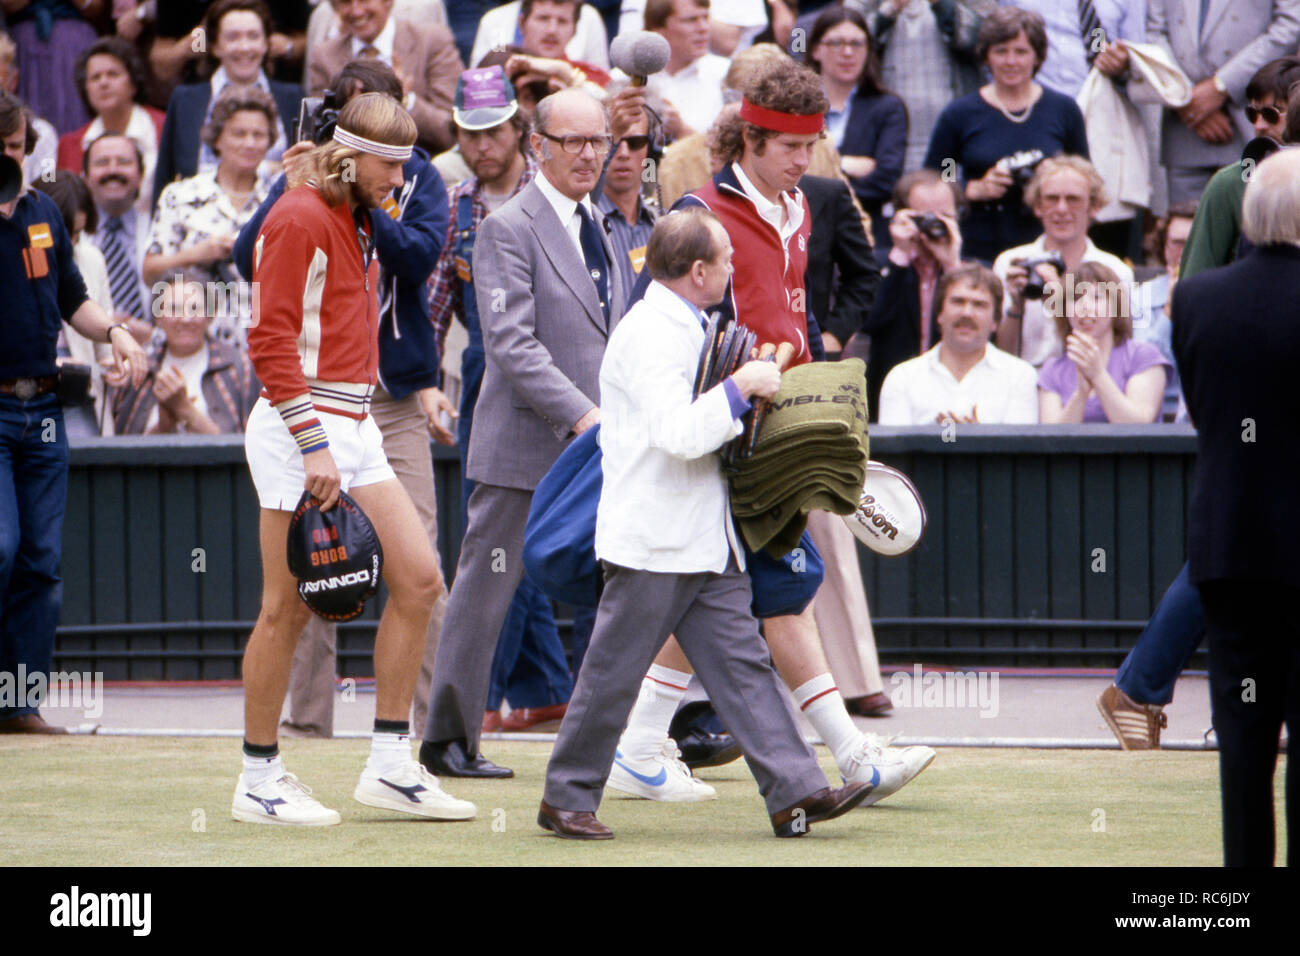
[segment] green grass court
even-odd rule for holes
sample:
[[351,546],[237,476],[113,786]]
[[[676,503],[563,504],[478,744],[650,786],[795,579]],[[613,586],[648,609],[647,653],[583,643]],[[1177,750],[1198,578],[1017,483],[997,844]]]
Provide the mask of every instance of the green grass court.
[[[742,761],[700,773],[720,792],[718,801],[668,806],[608,793],[599,817],[616,832],[616,840],[591,845],[558,840],[535,825],[549,743],[489,742],[486,753],[517,771],[514,781],[446,781],[451,793],[477,803],[479,817],[465,824],[422,821],[361,806],[350,797],[369,746],[365,740],[285,741],[286,765],[344,817],[342,826],[316,829],[237,824],[230,817],[230,802],[239,766],[239,744],[234,739],[73,737],[63,739],[14,738],[0,742],[0,798],[7,811],[0,820],[0,864],[9,865],[549,865],[663,865],[1220,866],[1218,754],[1193,752],[1127,753],[1112,751],[946,749],[914,783],[876,807],[858,810],[837,821],[814,825],[809,835],[799,840],[775,840],[752,778]],[[1284,757],[1275,776],[1277,808],[1283,807]],[[828,751],[818,748],[824,771],[838,783]],[[1280,819],[1277,845],[1286,846]]]

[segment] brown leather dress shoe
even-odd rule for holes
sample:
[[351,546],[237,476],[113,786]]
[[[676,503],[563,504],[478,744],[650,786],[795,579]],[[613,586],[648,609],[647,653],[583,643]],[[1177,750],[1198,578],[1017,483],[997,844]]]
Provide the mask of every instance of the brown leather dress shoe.
[[58,735],[64,735],[68,733],[66,727],[50,725],[38,714],[33,713],[19,715],[10,719],[0,721],[0,733],[29,734]]
[[860,697],[845,700],[846,707],[850,714],[866,717],[886,717],[893,708],[893,704],[888,695],[882,691]]
[[521,708],[513,710],[502,719],[501,730],[509,732],[517,732],[538,729],[542,724],[561,721],[567,710],[567,702],[539,708]]
[[872,793],[873,785],[869,783],[853,783],[837,789],[824,788],[792,806],[770,816],[774,831],[777,837],[794,837],[801,836],[808,832],[809,824],[838,817],[862,803]]
[[567,839],[588,840],[605,840],[614,838],[612,830],[600,823],[593,812],[559,810],[541,801],[537,821],[542,828],[553,832],[556,836]]

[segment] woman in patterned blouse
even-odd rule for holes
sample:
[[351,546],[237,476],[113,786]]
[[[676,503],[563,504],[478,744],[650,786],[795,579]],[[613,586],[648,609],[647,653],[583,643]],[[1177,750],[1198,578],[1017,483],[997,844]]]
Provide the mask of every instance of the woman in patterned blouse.
[[204,140],[220,158],[217,168],[167,185],[160,198],[142,268],[144,281],[151,286],[179,275],[223,292],[212,331],[220,339],[244,348],[244,322],[250,314],[248,286],[240,280],[233,263],[232,247],[240,229],[250,219],[266,196],[267,188],[257,171],[269,148],[278,118],[273,98],[256,87],[228,88],[221,94],[203,131]]

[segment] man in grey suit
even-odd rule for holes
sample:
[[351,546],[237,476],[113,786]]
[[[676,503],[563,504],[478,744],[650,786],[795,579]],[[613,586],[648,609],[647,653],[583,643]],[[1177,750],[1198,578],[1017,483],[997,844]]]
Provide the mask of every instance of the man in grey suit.
[[487,360],[468,453],[467,476],[478,483],[468,502],[468,522],[436,659],[420,763],[446,776],[507,777],[514,773],[481,757],[478,744],[495,643],[522,575],[523,534],[533,491],[568,442],[599,421],[599,370],[608,336],[621,316],[625,295],[601,215],[589,198],[610,147],[609,127],[602,104],[581,90],[556,93],[537,104],[530,144],[541,161],[537,179],[481,223],[475,245],[474,283]]
[[1160,159],[1167,169],[1170,205],[1198,199],[1210,177],[1221,167],[1239,161],[1244,146],[1255,135],[1242,110],[1247,104],[1244,91],[1254,73],[1271,60],[1295,53],[1300,39],[1300,0],[1148,0],[1147,39],[1164,47],[1194,83],[1191,101],[1179,110],[1163,110]]

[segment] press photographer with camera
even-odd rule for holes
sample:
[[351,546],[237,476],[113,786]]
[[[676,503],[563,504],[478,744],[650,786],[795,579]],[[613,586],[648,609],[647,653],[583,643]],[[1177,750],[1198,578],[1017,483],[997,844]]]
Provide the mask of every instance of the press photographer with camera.
[[1039,367],[1050,358],[1061,354],[1063,345],[1054,323],[1073,295],[1068,283],[1063,291],[1057,283],[1084,263],[1102,264],[1118,277],[1126,297],[1134,281],[1132,269],[1117,257],[1098,248],[1088,236],[1089,227],[1107,201],[1102,177],[1087,159],[1076,156],[1061,156],[1043,160],[1026,188],[1024,197],[1041,224],[1042,234],[1031,243],[1006,250],[995,261],[994,270],[1006,287],[1002,321],[995,336],[998,347]]
[[1037,231],[1037,222],[1022,200],[1025,187],[1043,158],[1064,153],[1089,156],[1084,117],[1072,98],[1041,86],[1033,79],[1047,56],[1046,30],[1042,16],[1013,7],[1001,7],[984,18],[979,30],[976,54],[992,75],[992,81],[970,95],[955,100],[938,116],[923,165],[951,177],[959,170],[965,196],[971,205],[964,228],[966,254],[987,264],[1007,248],[1029,242]]
[[[36,145],[30,114],[21,101],[6,91],[0,91],[0,284],[7,299],[4,320],[0,325],[0,673],[49,674],[61,600],[60,557],[68,471],[68,438],[60,405],[61,380],[57,363],[57,343],[63,319],[92,341],[112,344],[114,366],[140,384],[148,368],[144,354],[123,324],[117,324],[88,297],[59,208],[46,194],[24,187],[21,163]],[[0,706],[0,733],[63,733],[63,729],[47,725],[31,700],[21,706]]]
[[892,246],[862,332],[871,336],[871,350],[867,373],[869,416],[876,421],[881,387],[891,368],[928,350],[940,339],[933,317],[934,290],[940,277],[961,265],[963,237],[957,218],[967,205],[959,187],[931,169],[921,169],[903,175],[896,185],[892,201],[895,211],[889,225]]

